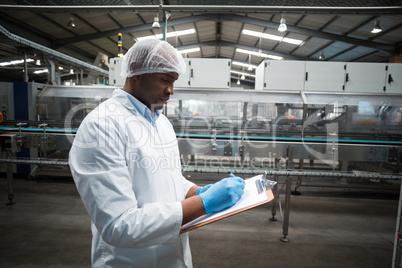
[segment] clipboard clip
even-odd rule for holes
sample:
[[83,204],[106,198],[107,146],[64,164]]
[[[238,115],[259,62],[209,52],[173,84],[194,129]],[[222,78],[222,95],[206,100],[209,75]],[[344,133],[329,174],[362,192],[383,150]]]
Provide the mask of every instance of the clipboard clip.
[[260,194],[265,191],[268,190],[272,189],[277,183],[276,181],[268,180],[267,179],[267,173],[265,170],[262,178],[255,181],[258,192],[258,194]]

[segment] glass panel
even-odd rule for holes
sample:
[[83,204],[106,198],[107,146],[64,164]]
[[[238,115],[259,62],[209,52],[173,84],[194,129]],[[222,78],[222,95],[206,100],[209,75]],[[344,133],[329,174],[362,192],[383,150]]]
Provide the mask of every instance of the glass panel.
[[381,139],[399,139],[391,134],[402,134],[402,95],[368,94],[361,94],[304,92],[306,102],[304,106],[300,92],[284,92],[240,90],[176,90],[167,107],[167,114],[177,132],[241,135],[240,130],[247,135],[273,137],[327,137],[329,129],[339,134],[339,138],[347,139],[356,138],[365,140],[378,139],[380,136],[373,137],[373,134],[382,134]]
[[46,86],[37,97],[37,118],[41,121],[62,123],[68,116],[72,122],[78,124],[84,119],[86,115],[102,102],[111,96],[115,88],[114,87],[96,86],[76,86],[72,87],[66,86]]

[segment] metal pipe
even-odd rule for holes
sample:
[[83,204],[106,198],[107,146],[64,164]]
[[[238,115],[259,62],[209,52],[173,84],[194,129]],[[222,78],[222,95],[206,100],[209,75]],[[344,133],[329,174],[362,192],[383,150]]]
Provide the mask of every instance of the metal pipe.
[[[368,174],[361,174],[343,173],[339,172],[335,173],[331,172],[317,172],[295,171],[284,171],[266,170],[268,175],[277,176],[300,176],[323,177],[328,177],[351,178],[372,178],[383,179],[402,180],[402,176],[398,175]],[[226,169],[219,169],[197,168],[187,168],[182,168],[183,172],[188,172],[211,173],[226,173],[229,171]],[[239,174],[244,174],[255,175],[260,174],[264,172],[263,170],[235,170],[233,171]],[[0,162],[2,162],[2,159],[0,159]]]
[[402,13],[402,6],[396,6],[362,7],[330,7],[322,6],[316,7],[306,6],[259,6],[213,5],[106,5],[74,6],[59,6],[27,5],[0,5],[0,10],[26,10],[36,12],[61,12],[74,13],[81,12],[85,13],[92,12],[136,12],[140,11],[145,12],[154,12],[161,9],[166,11],[185,12],[197,12],[204,13],[208,12],[243,13],[304,13],[308,12],[317,14],[321,13],[342,14],[355,14],[359,13],[370,14],[398,14]]
[[[268,175],[277,176],[300,176],[323,177],[363,178],[391,179],[394,180],[402,180],[402,176],[398,175],[370,174],[357,174],[345,173],[337,172],[339,173],[327,172],[317,172],[295,171],[284,171],[266,170]],[[10,159],[4,158],[0,159],[0,163],[6,163],[29,164],[59,165],[68,165],[68,161],[44,160],[17,159]],[[182,168],[183,172],[215,173],[227,173],[229,168],[227,169],[219,169],[197,168],[187,168]],[[235,170],[233,171],[239,174],[251,174],[249,175],[260,174],[265,171],[260,170]]]
[[23,80],[24,82],[28,82],[28,70],[27,59],[28,59],[26,50],[24,48],[24,68],[23,73],[24,71]]
[[21,159],[0,159],[0,162],[7,163],[26,164],[32,164],[51,165],[60,165],[67,166],[69,162],[65,161],[59,161],[43,160],[39,160]]
[[45,55],[46,59],[50,65],[50,70],[48,74],[48,83],[52,85],[57,85],[55,78],[56,76],[56,72],[55,65],[53,61],[50,57],[46,56]]
[[287,237],[288,235],[289,221],[290,215],[290,211],[291,193],[292,177],[287,177],[286,182],[286,187],[285,202],[285,206],[284,213],[282,230],[283,228],[283,237],[279,239],[283,242],[290,242],[289,238]]
[[393,251],[392,268],[401,267],[402,262],[401,257],[401,250],[400,248],[402,240],[399,236],[400,236],[402,229],[401,222],[402,202],[402,186],[401,184],[399,199],[398,209],[396,225],[395,231],[394,242]]
[[21,37],[10,32],[7,29],[0,25],[0,34],[2,34],[7,38],[13,41],[23,45],[28,46],[49,55],[51,55],[67,61],[81,67],[88,69],[97,73],[98,74],[109,76],[109,72],[96,66],[89,64],[85,62],[59,52],[29,40]]

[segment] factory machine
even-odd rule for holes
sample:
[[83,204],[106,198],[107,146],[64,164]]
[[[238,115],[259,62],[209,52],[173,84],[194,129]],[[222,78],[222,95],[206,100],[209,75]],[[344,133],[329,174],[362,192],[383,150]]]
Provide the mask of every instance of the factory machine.
[[[178,139],[184,167],[200,170],[219,168],[229,168],[243,172],[247,171],[258,172],[262,170],[324,170],[342,173],[368,171],[379,173],[397,174],[401,170],[402,138],[402,94],[345,93],[293,91],[270,91],[215,89],[190,89],[178,88],[163,111],[174,127]],[[35,104],[31,120],[9,120],[6,115],[1,126],[1,143],[3,155],[3,164],[6,159],[14,159],[31,165],[30,172],[32,176],[40,172],[51,175],[69,174],[66,163],[71,145],[80,123],[91,110],[111,95],[115,87],[101,86],[43,86],[32,100]],[[29,154],[21,155],[22,149],[30,149]]]
[[[306,90],[266,90],[202,87],[177,88],[163,111],[175,129],[181,154],[183,171],[225,173],[229,170],[245,178],[265,171],[275,180],[286,178],[286,193],[284,227],[284,240],[286,242],[290,194],[293,180],[294,193],[299,193],[300,187],[305,185],[314,186],[311,178],[316,178],[317,185],[321,187],[332,178],[343,181],[337,187],[348,187],[353,183],[376,188],[392,189],[399,188],[402,152],[402,93],[372,92],[367,93],[357,92]],[[1,98],[4,120],[0,125],[1,169],[7,173],[10,204],[13,202],[12,179],[13,173],[19,173],[22,165],[29,168],[22,172],[33,176],[41,174],[57,176],[70,175],[68,164],[68,153],[79,125],[88,113],[111,95],[115,87],[98,85],[90,86],[68,86],[38,85],[26,92],[26,116],[16,116],[21,108],[18,103],[21,99],[10,86],[2,84],[3,91],[8,93]],[[276,213],[273,208],[273,221]]]

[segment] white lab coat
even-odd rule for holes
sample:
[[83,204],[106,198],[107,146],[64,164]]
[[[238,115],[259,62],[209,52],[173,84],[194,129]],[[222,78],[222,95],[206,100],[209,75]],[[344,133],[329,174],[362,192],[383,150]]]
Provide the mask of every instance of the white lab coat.
[[182,176],[177,142],[172,125],[162,113],[156,121],[156,129],[139,113],[121,89],[116,89],[111,98],[101,104],[86,117],[79,128],[69,155],[69,164],[79,193],[92,221],[91,227],[93,236],[92,245],[92,267],[192,267],[191,255],[187,233],[179,235],[182,222],[182,209],[181,202],[194,184],[188,181]]

